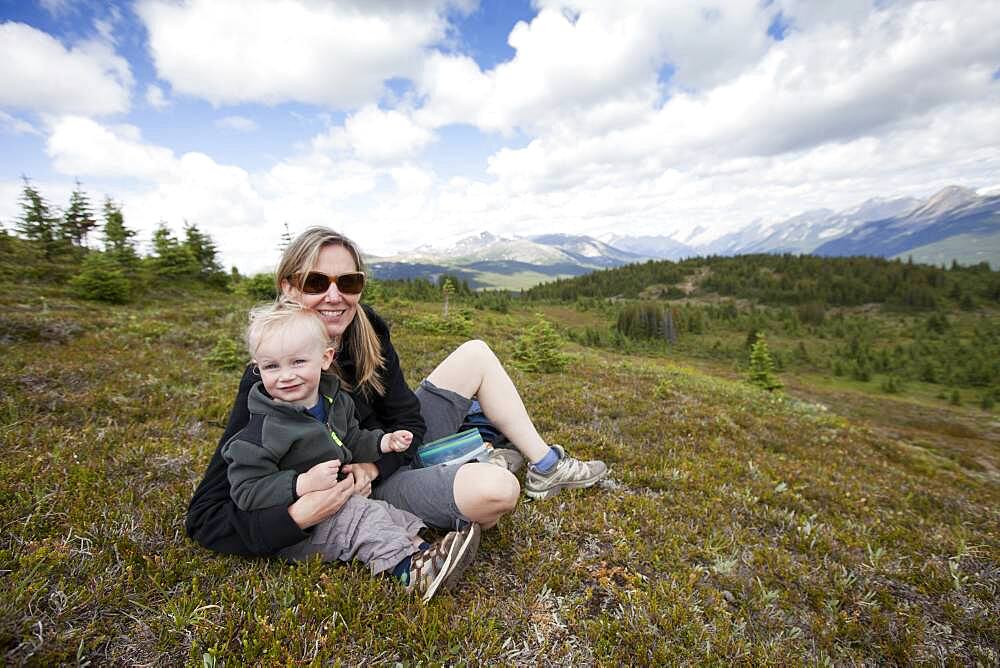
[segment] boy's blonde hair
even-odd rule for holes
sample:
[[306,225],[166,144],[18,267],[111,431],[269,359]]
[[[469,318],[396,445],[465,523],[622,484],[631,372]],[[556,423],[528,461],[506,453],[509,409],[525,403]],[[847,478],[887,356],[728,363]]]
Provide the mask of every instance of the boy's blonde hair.
[[331,346],[325,324],[318,313],[284,297],[280,297],[275,302],[258,306],[250,311],[246,337],[247,348],[252,359],[256,359],[256,355],[265,337],[280,334],[293,327],[303,327],[316,342],[317,347],[324,349]]
[[[303,276],[315,266],[322,248],[329,245],[338,245],[344,247],[352,257],[358,271],[365,272],[364,263],[359,249],[355,243],[343,235],[327,227],[315,226],[305,230],[288,245],[283,252],[275,273],[276,286],[278,294],[283,294],[284,282],[301,291]],[[385,387],[380,376],[380,371],[385,361],[382,352],[381,342],[360,303],[353,320],[345,333],[356,365],[355,385],[367,396],[384,394]],[[345,378],[340,378],[346,389],[353,389]]]

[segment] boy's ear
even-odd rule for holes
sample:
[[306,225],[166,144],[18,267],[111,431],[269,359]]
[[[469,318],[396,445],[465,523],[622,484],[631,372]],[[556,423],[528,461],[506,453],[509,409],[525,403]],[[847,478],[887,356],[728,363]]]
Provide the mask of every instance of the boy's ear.
[[323,352],[322,361],[322,369],[327,370],[332,363],[335,355],[335,349],[331,347],[327,347]]

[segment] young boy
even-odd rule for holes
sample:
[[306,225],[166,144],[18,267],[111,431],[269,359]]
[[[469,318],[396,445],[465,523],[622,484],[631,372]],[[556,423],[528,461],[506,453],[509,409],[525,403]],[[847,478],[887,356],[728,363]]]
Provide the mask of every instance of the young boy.
[[[404,430],[389,433],[359,429],[352,398],[340,389],[337,377],[327,373],[335,354],[329,345],[325,325],[316,313],[293,302],[283,301],[253,310],[247,333],[248,349],[261,378],[248,395],[249,424],[224,445],[222,454],[227,463],[231,497],[243,511],[293,503],[303,494],[330,488],[337,483],[340,466],[350,462],[373,462],[383,453],[408,449],[413,434]],[[458,532],[451,532],[432,546],[421,542],[417,532],[425,526],[415,515],[379,501],[353,494],[337,512],[313,528],[311,537],[278,553],[287,559],[302,559],[319,552],[324,560],[359,560],[369,565],[373,574],[390,571],[412,591],[421,594],[426,603],[438,590],[451,588],[474,558],[479,543],[480,527],[475,523]]]

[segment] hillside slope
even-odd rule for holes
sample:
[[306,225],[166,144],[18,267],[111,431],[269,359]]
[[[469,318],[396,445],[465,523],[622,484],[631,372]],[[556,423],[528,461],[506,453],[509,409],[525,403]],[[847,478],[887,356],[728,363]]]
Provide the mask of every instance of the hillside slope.
[[[478,558],[457,590],[423,607],[389,579],[371,577],[363,567],[253,560],[210,554],[187,540],[182,529],[186,504],[220,435],[240,371],[213,366],[208,358],[226,359],[217,337],[236,340],[249,304],[220,298],[101,309],[49,293],[44,314],[36,306],[38,295],[22,286],[0,292],[0,334],[8,344],[0,361],[4,426],[0,433],[0,525],[0,648],[11,663],[275,664],[280,663],[460,663],[525,665],[786,664],[902,664],[927,662],[996,664],[1000,639],[1000,453],[995,424],[971,411],[939,411],[934,419],[965,424],[960,436],[926,439],[919,429],[894,435],[838,413],[842,406],[780,398],[670,362],[572,348],[572,367],[562,375],[512,374],[542,434],[579,455],[607,460],[613,476],[600,487],[520,506],[484,536]],[[415,384],[465,337],[435,333],[430,316],[439,306],[414,304],[386,310],[410,382]],[[532,314],[477,316],[468,334],[489,341],[505,361]]]

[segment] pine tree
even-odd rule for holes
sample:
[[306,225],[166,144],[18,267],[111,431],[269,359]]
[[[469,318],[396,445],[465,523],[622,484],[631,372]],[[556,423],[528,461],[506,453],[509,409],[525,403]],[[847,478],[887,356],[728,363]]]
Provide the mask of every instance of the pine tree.
[[671,345],[677,342],[677,334],[672,309],[668,308],[664,309],[662,325],[663,336]]
[[77,246],[83,245],[89,232],[98,225],[94,218],[89,200],[86,194],[82,189],[81,183],[77,179],[75,188],[71,194],[68,208],[65,212],[60,223],[59,230],[61,238],[68,241]]
[[455,291],[454,285],[450,278],[446,278],[443,283],[442,288],[442,292],[444,300],[443,311],[443,316],[447,318],[449,309],[449,298]]
[[110,197],[106,197],[103,208],[104,223],[103,238],[105,253],[126,271],[134,271],[138,266],[139,259],[135,247],[134,239],[136,232],[126,227],[120,207],[116,205]]
[[57,226],[58,218],[52,215],[49,206],[27,177],[23,177],[24,184],[20,200],[21,214],[16,227],[17,231],[26,239],[37,242],[40,246],[45,257],[50,258],[56,254],[60,244],[57,232]]
[[545,373],[550,373],[562,370],[568,364],[568,357],[561,352],[561,339],[551,324],[538,314],[535,323],[527,328],[522,336],[517,339],[512,357],[516,366],[526,371]]
[[289,226],[287,222],[282,225],[284,225],[284,229],[281,235],[278,248],[279,252],[283,253],[293,241],[293,237],[290,231]]
[[750,351],[750,368],[747,381],[769,391],[780,390],[783,386],[774,374],[774,361],[768,349],[763,333],[758,333]]
[[198,272],[201,278],[208,282],[219,284],[225,282],[225,275],[217,257],[218,252],[214,242],[209,235],[201,232],[195,223],[185,223],[185,240],[182,245],[194,258],[198,266]]
[[149,261],[154,273],[161,278],[170,279],[187,279],[199,277],[201,269],[198,261],[187,246],[179,243],[173,236],[165,224],[161,222],[155,231],[153,237],[153,254]]
[[99,252],[91,252],[84,259],[79,273],[70,280],[70,285],[76,295],[84,299],[114,303],[124,303],[129,300],[132,286],[124,272],[123,268],[110,254]]

